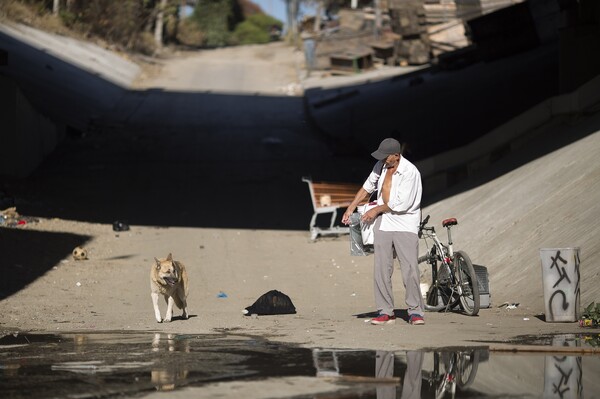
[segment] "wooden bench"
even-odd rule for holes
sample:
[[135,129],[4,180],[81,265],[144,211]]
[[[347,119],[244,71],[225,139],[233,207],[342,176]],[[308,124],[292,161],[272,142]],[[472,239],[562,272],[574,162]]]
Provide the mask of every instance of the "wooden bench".
[[[338,208],[345,208],[350,205],[361,186],[359,184],[328,182],[313,182],[310,177],[303,177],[302,181],[308,184],[309,189],[314,212],[310,222],[310,226],[311,240],[315,240],[319,235],[336,235],[349,233],[349,227],[335,226],[337,216]],[[321,228],[316,226],[316,219],[319,214],[332,214],[328,228]]]

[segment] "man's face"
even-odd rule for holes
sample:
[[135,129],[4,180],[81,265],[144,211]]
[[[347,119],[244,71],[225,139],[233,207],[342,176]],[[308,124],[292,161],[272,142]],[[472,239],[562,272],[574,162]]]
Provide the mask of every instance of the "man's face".
[[395,166],[399,163],[400,158],[400,154],[396,153],[397,154],[392,154],[387,156],[383,161],[386,167],[387,168],[391,168]]

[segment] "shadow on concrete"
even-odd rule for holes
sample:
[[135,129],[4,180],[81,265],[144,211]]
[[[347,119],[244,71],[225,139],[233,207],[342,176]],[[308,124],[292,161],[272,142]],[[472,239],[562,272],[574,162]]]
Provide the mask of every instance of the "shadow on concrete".
[[0,48],[8,53],[6,66],[0,65],[0,74],[12,79],[16,82],[31,104],[41,113],[50,118],[62,129],[70,129],[83,130],[89,125],[90,120],[111,110],[115,103],[127,91],[122,87],[107,80],[99,74],[55,57],[43,48],[37,48],[0,31]]
[[[312,209],[308,188],[301,176],[312,176],[315,181],[363,182],[374,163],[368,155],[383,137],[393,135],[409,143],[407,157],[413,162],[466,143],[557,92],[557,50],[550,46],[486,64],[482,63],[459,71],[427,70],[421,73],[339,89],[310,91],[305,98],[236,93],[172,92],[155,89],[142,91],[126,90],[97,76],[25,44],[12,42],[8,67],[0,67],[0,73],[18,82],[32,103],[54,120],[75,125],[87,123],[81,134],[69,135],[32,175],[24,179],[6,179],[0,188],[15,199],[19,214],[110,224],[117,220],[126,220],[131,226],[140,225],[264,229],[308,230]],[[539,156],[538,152],[525,153],[519,163],[505,165],[505,170]],[[337,145],[342,142],[352,143],[353,152],[338,152],[332,142]],[[13,40],[0,35],[0,46],[7,40]],[[446,190],[437,200],[449,194]]]
[[473,189],[512,171],[534,160],[551,153],[582,139],[600,130],[600,110],[597,106],[579,114],[557,116],[538,128],[539,133],[528,139],[527,145],[515,150],[508,151],[502,155],[502,149],[499,150],[498,160],[479,172],[472,174],[469,178],[459,182],[445,190],[431,195],[424,199],[423,206],[429,205],[458,194]]
[[82,246],[89,240],[89,236],[66,233],[55,233],[20,229],[0,228],[0,252],[2,256],[2,265],[4,276],[0,281],[0,301],[19,291],[55,266],[77,246]]
[[559,92],[559,53],[558,44],[554,42],[531,50],[488,62],[480,61],[459,69],[447,70],[436,66],[378,81],[343,87],[320,87],[307,90],[305,94],[309,114],[315,125],[325,136],[329,137],[339,152],[375,148],[383,138],[394,136],[408,144],[407,155],[412,161],[418,161],[439,153],[463,146]]

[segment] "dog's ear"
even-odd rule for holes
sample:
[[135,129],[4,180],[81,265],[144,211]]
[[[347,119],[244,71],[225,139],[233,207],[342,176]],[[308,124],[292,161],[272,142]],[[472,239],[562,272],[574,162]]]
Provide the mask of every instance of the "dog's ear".
[[161,262],[155,257],[154,256],[155,264],[156,269],[160,269],[161,265]]
[[172,255],[173,254],[169,253],[166,259],[167,261],[171,261],[172,262],[173,260]]

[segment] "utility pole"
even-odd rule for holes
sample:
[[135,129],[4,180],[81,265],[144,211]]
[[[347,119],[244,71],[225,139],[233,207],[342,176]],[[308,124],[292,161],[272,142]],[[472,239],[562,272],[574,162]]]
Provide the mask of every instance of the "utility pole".
[[53,0],[53,13],[54,15],[58,15],[60,11],[60,0]]

